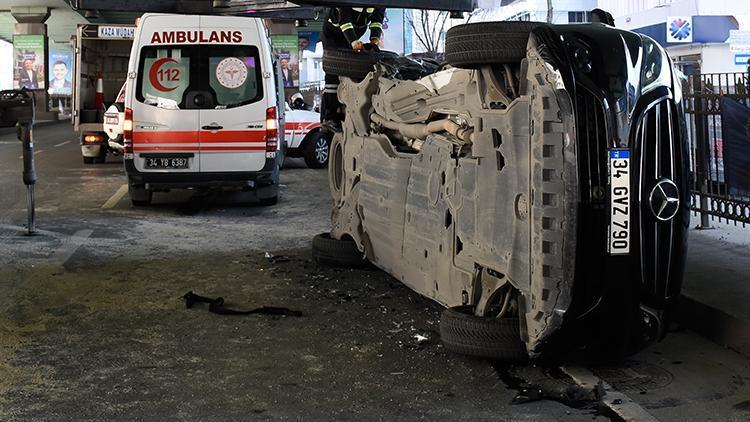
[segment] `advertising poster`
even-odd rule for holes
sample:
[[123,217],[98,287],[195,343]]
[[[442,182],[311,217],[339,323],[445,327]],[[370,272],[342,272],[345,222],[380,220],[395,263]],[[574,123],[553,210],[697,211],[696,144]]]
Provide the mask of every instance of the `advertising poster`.
[[63,96],[70,97],[72,94],[72,51],[56,50],[50,50],[48,63],[50,67],[48,90],[49,94],[53,96]]
[[45,35],[13,35],[14,61],[14,81],[13,85],[15,89],[20,89],[25,87],[31,89],[46,89],[45,48]]
[[271,40],[274,51],[278,54],[280,62],[284,88],[293,88],[299,86],[299,40],[297,35],[272,35]]
[[314,52],[316,48],[316,44],[320,41],[320,32],[305,31],[303,32],[298,32],[298,40],[300,55],[302,51],[309,51]]

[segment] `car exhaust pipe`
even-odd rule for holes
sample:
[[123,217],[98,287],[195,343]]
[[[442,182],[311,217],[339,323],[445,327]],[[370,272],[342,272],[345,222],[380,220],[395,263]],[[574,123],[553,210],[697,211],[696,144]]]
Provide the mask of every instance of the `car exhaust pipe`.
[[430,133],[447,132],[468,144],[472,144],[474,140],[474,127],[464,127],[456,123],[449,119],[444,119],[431,122],[425,124],[421,123],[411,124],[394,122],[388,120],[376,113],[372,113],[370,117],[373,122],[386,128],[397,131],[404,137],[414,139],[425,140]]

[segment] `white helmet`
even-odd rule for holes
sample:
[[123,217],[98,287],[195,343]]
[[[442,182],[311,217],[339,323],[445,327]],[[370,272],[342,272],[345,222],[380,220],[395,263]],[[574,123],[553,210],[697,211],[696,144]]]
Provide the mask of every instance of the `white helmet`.
[[305,101],[303,95],[300,92],[294,93],[290,99],[293,104],[297,99]]

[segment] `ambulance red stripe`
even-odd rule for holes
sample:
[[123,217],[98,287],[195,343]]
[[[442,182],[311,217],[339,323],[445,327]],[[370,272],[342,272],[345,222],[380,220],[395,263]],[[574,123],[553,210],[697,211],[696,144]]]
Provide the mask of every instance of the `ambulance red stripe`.
[[222,151],[234,151],[238,152],[255,151],[265,151],[265,146],[205,146],[197,147],[199,146],[185,147],[163,146],[134,146],[134,152],[152,152],[156,151],[167,152],[199,152]]
[[253,131],[218,131],[214,133],[207,131],[182,131],[136,132],[133,133],[133,145],[146,144],[183,143],[196,143],[200,142],[205,143],[217,142],[234,143],[265,143],[265,131],[251,130]]

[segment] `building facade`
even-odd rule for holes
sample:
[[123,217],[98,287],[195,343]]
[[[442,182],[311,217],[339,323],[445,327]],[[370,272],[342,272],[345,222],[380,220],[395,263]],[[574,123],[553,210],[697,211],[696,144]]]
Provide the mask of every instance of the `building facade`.
[[698,72],[710,73],[742,72],[747,70],[747,61],[750,57],[750,44],[744,46],[736,42],[730,45],[730,41],[739,40],[744,33],[750,39],[750,21],[750,1],[744,0],[599,0],[599,7],[612,13],[615,19],[616,26],[649,36],[664,46],[677,65],[687,74]]

